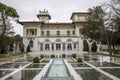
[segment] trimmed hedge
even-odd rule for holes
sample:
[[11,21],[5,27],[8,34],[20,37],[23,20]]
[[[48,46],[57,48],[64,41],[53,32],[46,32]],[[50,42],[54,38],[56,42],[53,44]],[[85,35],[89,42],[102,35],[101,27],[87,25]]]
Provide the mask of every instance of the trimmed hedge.
[[75,58],[78,56],[76,54],[72,54],[72,57]]
[[39,63],[39,58],[38,57],[34,57],[33,59],[33,63]]
[[80,57],[79,59],[78,57],[77,62],[83,62],[83,61]]
[[55,55],[53,54],[52,53],[51,58],[55,58]]
[[83,51],[89,51],[89,46],[87,40],[83,40]]
[[96,42],[93,42],[92,45],[91,49],[94,53],[95,52],[97,51],[97,47]]
[[44,59],[44,55],[40,55],[41,60],[43,57]]
[[62,58],[65,58],[66,56],[66,54],[62,54]]

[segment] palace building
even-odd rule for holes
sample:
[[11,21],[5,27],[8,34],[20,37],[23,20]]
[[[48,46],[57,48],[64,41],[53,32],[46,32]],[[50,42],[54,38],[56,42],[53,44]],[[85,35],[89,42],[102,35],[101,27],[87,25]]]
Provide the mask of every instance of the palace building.
[[81,29],[86,22],[86,18],[88,14],[87,12],[73,12],[70,19],[73,21],[71,22],[50,22],[48,21],[52,18],[51,17],[48,12],[48,10],[42,10],[44,11],[39,11],[39,14],[37,16],[39,20],[40,21],[23,21],[19,22],[23,25],[23,41],[25,48],[25,52],[27,48],[29,45],[32,52],[34,52],[44,54],[48,54],[46,55],[53,54],[69,54],[78,52],[83,51],[83,35],[80,34]]

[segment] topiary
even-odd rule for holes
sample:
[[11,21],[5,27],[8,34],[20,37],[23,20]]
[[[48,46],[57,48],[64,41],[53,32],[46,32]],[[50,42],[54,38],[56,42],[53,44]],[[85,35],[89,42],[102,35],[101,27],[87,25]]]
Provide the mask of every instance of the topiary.
[[62,58],[65,58],[66,56],[66,54],[62,54]]
[[77,62],[83,62],[83,61],[80,57],[79,59],[78,57]]
[[94,53],[95,52],[97,51],[97,47],[96,42],[93,42],[92,45],[91,49]]
[[53,54],[52,53],[51,58],[55,58],[55,55]]
[[34,57],[33,59],[33,63],[39,63],[39,58],[38,57]]
[[78,56],[76,54],[72,54],[72,57],[75,58]]
[[88,42],[85,40],[83,40],[83,51],[89,51],[89,49]]
[[44,55],[40,55],[41,60],[43,57],[44,59]]
[[27,52],[31,52],[30,47],[30,45],[28,45],[26,50]]

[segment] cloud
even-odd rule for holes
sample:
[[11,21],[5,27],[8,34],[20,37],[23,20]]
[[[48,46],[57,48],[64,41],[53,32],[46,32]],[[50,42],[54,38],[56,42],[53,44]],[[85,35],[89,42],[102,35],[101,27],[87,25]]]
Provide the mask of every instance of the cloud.
[[[1,0],[0,2],[1,2],[14,8],[15,8],[20,16],[20,20],[38,20],[36,16],[39,12],[37,11],[40,10],[47,9],[48,10],[50,15],[51,15],[52,20],[50,21],[70,21],[70,17],[73,11],[74,12],[83,11],[87,11],[88,9],[89,8],[94,6],[99,5],[102,3],[109,1],[107,0]],[[16,29],[17,28],[19,27],[15,27],[16,33],[17,32],[22,33],[20,32]],[[18,24],[17,26],[19,26]],[[22,30],[22,27],[21,28]]]

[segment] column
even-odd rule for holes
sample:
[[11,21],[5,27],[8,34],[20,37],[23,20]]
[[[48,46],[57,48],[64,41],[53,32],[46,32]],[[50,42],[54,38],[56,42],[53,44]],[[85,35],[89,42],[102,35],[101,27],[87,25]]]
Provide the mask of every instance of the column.
[[49,46],[51,52],[52,50],[52,43],[49,43]]
[[70,43],[72,44],[72,50],[74,50],[74,43]]
[[56,50],[56,43],[54,43],[54,50]]
[[41,51],[41,44],[39,42],[38,46],[39,44],[39,51]]
[[67,50],[67,42],[65,45],[65,50]]
[[61,51],[63,51],[63,43],[61,43]]
[[45,43],[43,43],[43,51],[45,51]]

